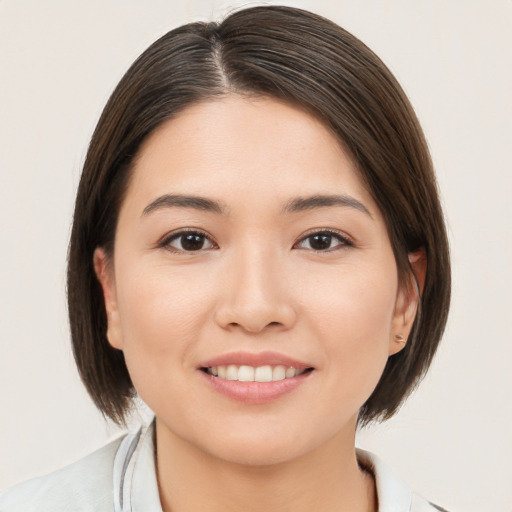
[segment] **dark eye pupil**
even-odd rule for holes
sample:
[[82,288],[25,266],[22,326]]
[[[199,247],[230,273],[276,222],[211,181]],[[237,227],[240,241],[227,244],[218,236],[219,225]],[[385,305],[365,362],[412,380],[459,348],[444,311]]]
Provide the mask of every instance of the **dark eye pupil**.
[[314,250],[321,250],[330,248],[332,236],[331,235],[321,234],[317,234],[310,237],[311,238],[310,245]]
[[197,250],[201,249],[203,245],[204,241],[202,235],[194,234],[187,235],[182,235],[182,247],[186,250],[191,250],[189,251]]

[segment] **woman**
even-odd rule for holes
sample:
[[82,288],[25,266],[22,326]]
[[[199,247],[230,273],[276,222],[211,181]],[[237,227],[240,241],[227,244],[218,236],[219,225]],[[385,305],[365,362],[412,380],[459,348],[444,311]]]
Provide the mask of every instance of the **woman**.
[[219,24],[192,23],[172,31],[153,44],[128,70],[106,105],[91,142],[78,191],[69,253],[68,296],[74,353],[82,379],[100,411],[121,425],[136,393],[155,411],[155,421],[57,473],[17,486],[0,497],[0,510],[90,510],[141,511],[222,510],[416,511],[440,509],[417,496],[372,454],[354,449],[356,425],[390,418],[428,369],[445,326],[450,292],[448,245],[432,167],[424,137],[409,102],[390,72],[366,46],[332,22],[297,8],[255,7],[234,13]]

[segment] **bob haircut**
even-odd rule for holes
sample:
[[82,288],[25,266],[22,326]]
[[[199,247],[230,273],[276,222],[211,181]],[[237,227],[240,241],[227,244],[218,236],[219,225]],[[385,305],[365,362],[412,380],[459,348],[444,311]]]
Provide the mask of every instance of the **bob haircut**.
[[192,104],[218,99],[230,93],[251,97],[271,97],[299,107],[320,119],[336,136],[355,161],[361,178],[382,212],[396,260],[400,283],[413,276],[407,254],[424,249],[428,264],[417,316],[405,348],[389,358],[379,384],[359,412],[359,423],[363,424],[391,417],[428,369],[445,327],[450,299],[450,269],[448,241],[431,160],[425,139],[412,107],[397,81],[379,58],[358,39],[331,21],[301,9],[278,6],[261,6],[234,12],[220,23],[191,23],[172,30],[152,44],[130,67],[108,100],[90,142],[77,194],[68,258],[67,289],[73,351],[80,375],[92,399],[103,414],[122,425],[136,395],[122,352],[110,346],[106,337],[107,321],[102,290],[93,268],[93,252],[102,246],[109,258],[113,255],[118,214],[130,180],[131,170],[141,144],[155,129]]

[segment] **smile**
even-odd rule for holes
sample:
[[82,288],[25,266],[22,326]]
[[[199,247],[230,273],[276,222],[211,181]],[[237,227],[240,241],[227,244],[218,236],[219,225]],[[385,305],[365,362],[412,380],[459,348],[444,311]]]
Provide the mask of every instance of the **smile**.
[[225,365],[202,368],[208,374],[225,380],[247,382],[271,382],[280,381],[296,377],[308,371],[312,370],[312,368],[301,369],[297,369],[292,366],[287,367],[283,365],[272,366],[268,365],[255,367],[246,365]]
[[313,366],[279,353],[267,351],[258,353],[238,352],[232,352],[202,362],[197,369],[200,370],[199,375],[203,376],[205,382],[211,389],[232,400],[253,405],[270,403],[290,393],[300,387],[304,386],[314,372]]

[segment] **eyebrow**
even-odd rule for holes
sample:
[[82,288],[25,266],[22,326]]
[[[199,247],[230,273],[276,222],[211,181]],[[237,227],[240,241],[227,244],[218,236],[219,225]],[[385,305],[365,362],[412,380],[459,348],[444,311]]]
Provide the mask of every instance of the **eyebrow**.
[[227,214],[227,207],[218,201],[199,196],[175,194],[165,194],[152,201],[144,210],[142,215],[144,216],[156,210],[173,207],[186,208],[190,208],[225,215]]
[[[165,194],[152,201],[143,211],[143,217],[157,210],[175,207],[182,208],[190,208],[222,215],[228,215],[229,210],[224,203],[204,197],[200,196],[176,194]],[[281,211],[281,214],[285,214],[317,209],[326,207],[339,206],[353,208],[373,218],[364,204],[352,197],[347,195],[326,195],[319,194],[307,197],[299,197],[288,200]]]
[[310,210],[324,207],[339,206],[353,208],[372,217],[369,211],[364,204],[352,197],[347,195],[315,195],[308,197],[300,197],[292,199],[287,202],[282,210],[282,213],[289,213]]

